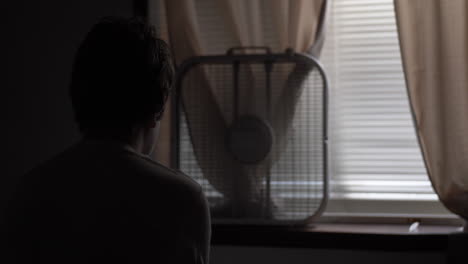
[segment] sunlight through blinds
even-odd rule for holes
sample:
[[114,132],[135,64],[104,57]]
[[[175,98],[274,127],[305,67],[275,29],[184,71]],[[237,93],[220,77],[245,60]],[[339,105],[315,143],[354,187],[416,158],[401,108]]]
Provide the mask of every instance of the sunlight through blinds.
[[331,158],[332,164],[331,186],[333,199],[381,200],[397,200],[436,201],[437,197],[428,179],[415,133],[409,107],[401,61],[396,24],[392,0],[333,0],[331,5],[327,36],[322,58],[330,78],[332,98],[332,112],[330,128],[332,144]]

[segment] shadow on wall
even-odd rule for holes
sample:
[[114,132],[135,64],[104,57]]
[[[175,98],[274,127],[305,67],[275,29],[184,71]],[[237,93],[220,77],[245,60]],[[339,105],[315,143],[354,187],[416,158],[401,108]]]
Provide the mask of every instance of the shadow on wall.
[[0,119],[2,123],[0,134],[0,156],[1,160],[0,185],[0,201],[4,201],[18,177],[39,163],[49,158],[77,140],[79,135],[74,124],[71,106],[68,96],[68,86],[73,57],[80,42],[90,28],[100,17],[112,15],[131,17],[133,0],[87,0],[73,1],[51,0],[42,1],[28,0],[2,1],[2,9],[6,15],[6,21],[1,23],[2,40],[1,55],[3,67],[1,73]]

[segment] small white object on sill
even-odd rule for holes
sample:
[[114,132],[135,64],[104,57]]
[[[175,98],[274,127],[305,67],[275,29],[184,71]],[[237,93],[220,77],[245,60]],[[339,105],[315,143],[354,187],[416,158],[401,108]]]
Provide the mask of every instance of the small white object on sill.
[[409,233],[419,233],[419,228],[420,222],[418,221],[416,221],[412,223],[409,228]]

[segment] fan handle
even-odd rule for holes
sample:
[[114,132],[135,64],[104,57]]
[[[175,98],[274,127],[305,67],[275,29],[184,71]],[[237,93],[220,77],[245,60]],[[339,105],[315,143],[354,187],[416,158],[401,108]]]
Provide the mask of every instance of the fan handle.
[[264,52],[264,54],[271,54],[271,50],[269,47],[263,46],[239,46],[237,47],[233,47],[228,49],[226,53],[228,55],[235,55],[237,50],[238,51],[259,50],[263,50]]

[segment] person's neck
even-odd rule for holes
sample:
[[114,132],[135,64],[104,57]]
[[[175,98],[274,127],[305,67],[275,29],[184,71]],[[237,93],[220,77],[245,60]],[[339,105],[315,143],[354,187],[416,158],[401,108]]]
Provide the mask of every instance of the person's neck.
[[144,155],[144,144],[145,144],[142,136],[135,136],[129,143],[130,147],[131,147],[138,153]]
[[102,130],[95,130],[84,135],[84,139],[93,140],[113,142],[127,146],[131,148],[135,152],[142,155],[145,155],[144,151],[145,149],[145,143],[143,131],[140,131],[140,129],[135,129],[132,133],[128,133],[124,134],[124,133],[119,134],[114,131]]
[[94,132],[92,133],[88,133],[83,135],[83,139],[86,141],[106,142],[113,145],[121,145],[129,148],[133,151],[139,153],[141,153],[141,147],[139,143],[135,142],[124,137],[108,133],[98,133]]

